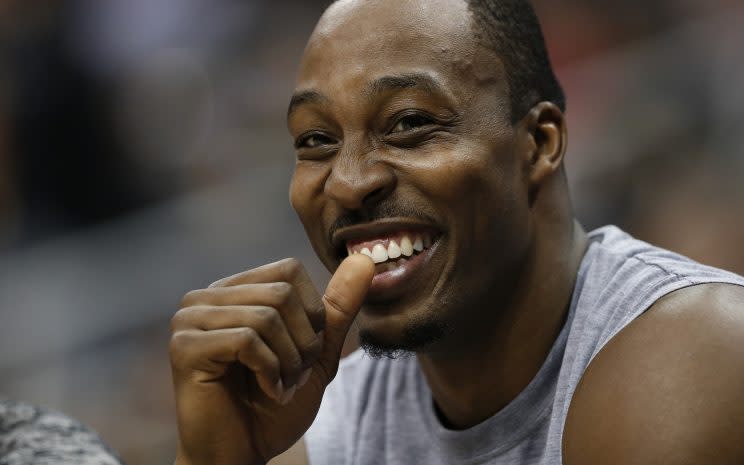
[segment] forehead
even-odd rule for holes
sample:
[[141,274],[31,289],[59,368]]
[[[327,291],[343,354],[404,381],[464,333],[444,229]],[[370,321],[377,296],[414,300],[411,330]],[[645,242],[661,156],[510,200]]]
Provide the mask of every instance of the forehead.
[[362,88],[365,84],[384,75],[423,72],[438,77],[455,93],[466,93],[474,87],[502,82],[503,66],[495,53],[480,45],[474,32],[471,15],[464,0],[343,0],[333,5],[322,17],[309,41],[302,60],[297,82],[297,89],[326,89],[338,86]]

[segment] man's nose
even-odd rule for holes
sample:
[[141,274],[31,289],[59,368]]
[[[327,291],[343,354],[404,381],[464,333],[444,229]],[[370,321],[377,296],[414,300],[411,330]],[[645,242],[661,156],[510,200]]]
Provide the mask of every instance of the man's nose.
[[337,157],[326,181],[324,190],[326,195],[337,202],[339,206],[347,210],[357,210],[372,206],[388,196],[393,191],[396,181],[395,175],[391,167],[367,154],[366,156],[360,156],[347,153]]

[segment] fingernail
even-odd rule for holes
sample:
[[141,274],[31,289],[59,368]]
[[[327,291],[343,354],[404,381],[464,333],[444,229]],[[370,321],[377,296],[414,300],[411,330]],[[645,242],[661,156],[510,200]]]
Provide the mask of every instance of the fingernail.
[[212,288],[220,286],[220,285],[222,281],[223,280],[219,280],[212,283],[208,286],[208,288]]
[[312,368],[309,368],[304,371],[300,377],[298,382],[298,386],[301,388],[302,387],[306,384],[309,379],[311,374],[312,374]]
[[282,398],[284,394],[284,391],[282,379],[280,378],[276,384],[275,387],[275,396],[276,400],[281,401]]
[[285,405],[291,401],[296,391],[298,385],[294,385],[283,394],[280,400],[281,405]]

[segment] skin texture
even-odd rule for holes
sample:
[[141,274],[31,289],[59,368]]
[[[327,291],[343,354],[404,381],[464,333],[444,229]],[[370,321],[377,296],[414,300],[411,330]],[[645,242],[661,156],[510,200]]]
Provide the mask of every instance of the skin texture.
[[[299,157],[289,191],[291,201],[319,258],[334,274],[322,303],[298,261],[282,261],[221,280],[208,289],[189,292],[174,320],[171,348],[181,441],[179,465],[229,465],[263,463],[286,450],[302,436],[316,414],[324,389],[335,374],[342,341],[355,315],[361,335],[381,346],[409,348],[411,335],[432,322],[444,331],[415,352],[444,422],[452,429],[466,429],[495,414],[517,396],[538,372],[564,322],[579,264],[586,249],[586,234],[574,220],[563,167],[568,135],[564,116],[554,104],[540,101],[516,125],[510,122],[509,92],[500,58],[478,42],[463,0],[359,0],[337,2],[324,14],[310,40],[302,60],[287,122]],[[698,390],[676,388],[700,375],[696,368],[708,366],[739,374],[744,357],[734,343],[744,332],[740,325],[726,326],[724,317],[743,305],[741,293],[718,287],[711,296],[703,285],[699,294],[687,290],[661,302],[609,344],[589,368],[570,410],[564,464],[609,463],[604,451],[612,450],[614,463],[737,463],[740,451],[715,422],[740,399],[741,383],[702,383]],[[353,229],[392,225],[422,224],[437,233],[436,248],[427,264],[404,286],[388,291],[368,290],[375,267],[362,256],[343,260],[343,246],[333,240]],[[704,347],[723,339],[726,356],[712,350],[698,350],[699,358],[674,357],[701,323],[700,307],[717,317],[707,321],[708,336],[695,339]],[[699,461],[675,440],[695,437],[701,426],[701,450],[720,450],[719,461]],[[654,420],[648,425],[671,428],[669,440],[642,443],[632,426]],[[302,442],[272,463],[305,463]],[[284,386],[302,385],[288,404],[275,385],[280,377]],[[619,432],[610,421],[595,429],[598,414],[626,420]],[[667,348],[640,368],[630,361],[658,348]],[[680,411],[689,407],[700,421],[679,426]],[[688,393],[716,396],[716,403],[706,404]],[[724,426],[739,434],[742,421],[732,419]],[[673,444],[680,460],[664,462]],[[609,406],[604,396],[610,390],[618,403]],[[664,381],[667,390],[654,392],[655,384]],[[658,403],[661,394],[678,402]],[[306,384],[302,372],[312,367]]]

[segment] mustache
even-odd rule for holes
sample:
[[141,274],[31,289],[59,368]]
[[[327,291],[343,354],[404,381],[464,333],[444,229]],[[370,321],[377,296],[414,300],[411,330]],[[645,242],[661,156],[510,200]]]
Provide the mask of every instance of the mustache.
[[435,224],[434,218],[413,206],[389,203],[375,205],[374,208],[357,210],[344,212],[333,222],[329,230],[328,239],[330,243],[338,230],[347,227],[395,217],[401,217],[412,218]]

